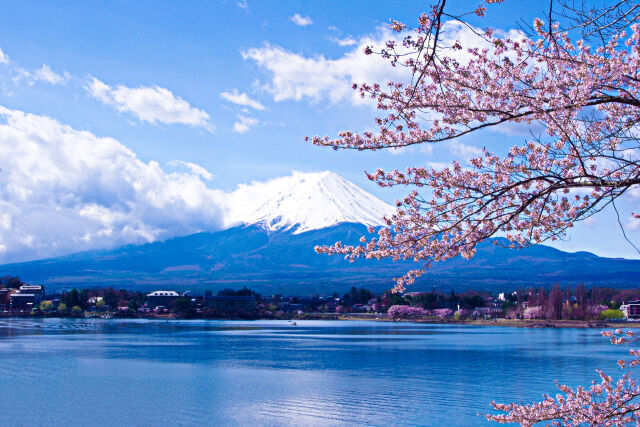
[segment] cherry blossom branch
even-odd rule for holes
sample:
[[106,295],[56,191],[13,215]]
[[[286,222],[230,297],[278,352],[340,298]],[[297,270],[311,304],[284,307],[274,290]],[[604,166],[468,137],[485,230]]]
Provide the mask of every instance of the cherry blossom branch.
[[[560,393],[553,397],[545,395],[542,401],[529,404],[502,404],[491,402],[492,407],[504,414],[489,414],[485,416],[488,420],[500,423],[517,423],[523,426],[531,426],[537,423],[548,422],[557,426],[573,426],[585,424],[603,426],[617,426],[640,422],[640,384],[631,376],[631,372],[627,371],[616,381],[598,369],[600,383],[593,382],[589,388],[580,387],[574,388],[556,383]],[[603,336],[608,337],[612,344],[619,345],[638,341],[633,331],[625,331],[619,330],[603,332]],[[640,361],[640,350],[632,349],[628,352],[633,358],[629,360],[619,360],[618,365],[625,370],[638,365]]]
[[[545,132],[501,155],[486,150],[464,167],[455,161],[450,168],[438,170],[422,166],[390,171],[379,170],[367,176],[382,187],[403,186],[410,188],[409,195],[396,203],[397,209],[375,237],[361,239],[361,245],[345,246],[340,243],[316,248],[320,252],[343,255],[352,262],[358,257],[417,261],[421,266],[396,279],[395,291],[401,291],[434,263],[458,256],[472,258],[479,242],[494,236],[506,236],[512,247],[521,247],[563,237],[574,224],[599,212],[640,182],[640,25],[635,23],[614,34],[602,46],[590,47],[585,40],[573,41],[557,21],[545,23],[538,18],[532,23],[536,34],[511,38],[490,29],[482,30],[480,39],[486,47],[466,46],[467,60],[460,60],[455,53],[465,49],[458,40],[450,48],[442,46],[443,17],[463,18],[445,12],[446,1],[438,1],[428,15],[422,15],[412,33],[405,37],[401,45],[414,55],[397,52],[392,41],[380,53],[395,65],[403,65],[412,71],[412,83],[389,82],[385,87],[377,83],[355,85],[361,96],[374,98],[385,115],[376,119],[378,132],[343,131],[334,139],[316,136],[311,139],[314,144],[339,149],[374,150],[448,141],[507,123],[544,125]],[[392,29],[405,32],[406,25],[393,21]],[[549,18],[555,14],[556,6],[550,2]],[[480,16],[484,15],[484,5],[474,12]],[[425,113],[432,114],[429,121],[421,116]]]

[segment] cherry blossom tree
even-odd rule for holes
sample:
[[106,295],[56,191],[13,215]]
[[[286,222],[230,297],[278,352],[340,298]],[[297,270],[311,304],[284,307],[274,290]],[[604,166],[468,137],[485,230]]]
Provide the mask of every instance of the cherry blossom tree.
[[[397,149],[414,145],[452,141],[484,130],[509,125],[530,126],[544,129],[520,145],[498,154],[487,148],[467,165],[456,162],[444,169],[418,165],[399,170],[368,172],[368,177],[383,187],[407,186],[408,195],[397,202],[397,210],[375,236],[354,246],[336,245],[315,248],[320,252],[343,255],[351,261],[359,257],[417,261],[419,266],[396,280],[395,291],[401,291],[434,263],[458,256],[473,258],[478,243],[493,236],[506,236],[511,247],[522,247],[560,238],[576,223],[600,212],[640,182],[639,152],[640,90],[640,5],[630,0],[603,2],[610,6],[580,7],[550,1],[549,13],[515,35],[489,28],[481,30],[465,22],[465,14],[449,14],[447,0],[441,0],[419,18],[415,29],[393,20],[391,28],[399,33],[400,41],[389,41],[382,50],[366,49],[367,54],[378,54],[389,59],[391,66],[405,67],[411,78],[406,82],[353,84],[362,96],[374,99],[381,114],[375,121],[377,131],[341,131],[336,138],[314,136],[313,144],[340,149],[363,150]],[[442,37],[446,22],[458,22],[476,35],[481,47]],[[483,17],[489,4],[469,12]]]
[[441,319],[444,319],[452,316],[454,312],[450,309],[446,308],[440,308],[438,309],[433,310],[433,314]]
[[405,305],[392,305],[388,310],[387,315],[390,319],[394,320],[414,318],[419,318],[424,317],[430,315],[430,312],[421,307],[416,307]]
[[[374,100],[380,113],[373,131],[342,131],[335,138],[315,136],[312,144],[340,149],[359,150],[398,149],[420,144],[442,143],[508,125],[529,126],[533,130],[530,139],[502,153],[487,147],[467,165],[455,161],[447,169],[418,165],[402,170],[378,170],[366,175],[383,187],[406,186],[408,194],[396,203],[397,210],[373,238],[362,237],[360,245],[336,245],[315,248],[320,252],[342,255],[353,262],[358,257],[416,261],[419,266],[396,280],[395,291],[402,291],[434,263],[456,257],[473,258],[478,243],[494,236],[506,236],[510,247],[523,247],[564,237],[571,227],[610,206],[618,213],[615,202],[640,183],[640,4],[632,0],[593,2],[550,0],[547,13],[525,26],[516,35],[490,28],[480,29],[467,23],[469,14],[453,14],[449,10],[454,1],[439,0],[418,19],[415,29],[393,20],[390,28],[398,33],[400,41],[391,39],[381,51],[368,46],[364,53],[382,55],[395,67],[405,67],[410,77],[407,81],[357,83],[352,86],[363,96]],[[640,422],[640,384],[627,372],[616,380],[600,371],[600,382],[585,388],[559,385],[560,394],[529,405],[493,403],[494,408],[505,414],[487,416],[490,421],[528,425],[544,422],[560,425],[622,425]],[[447,22],[456,22],[475,34],[480,44],[470,45],[443,36]],[[608,334],[615,345],[632,340],[634,334],[618,331]],[[632,360],[618,362],[625,370],[640,363],[640,350],[630,350]],[[484,17],[490,3],[503,3],[499,0],[489,0],[469,13]]]
[[534,306],[532,307],[527,307],[524,311],[523,315],[525,319],[539,319],[543,318],[543,310],[541,306]]
[[[629,349],[630,360],[619,360],[618,364],[625,372],[619,379],[615,380],[610,376],[599,370],[600,382],[595,382],[589,387],[580,387],[574,388],[564,385],[556,385],[561,393],[555,396],[544,396],[542,401],[526,405],[516,404],[500,404],[492,401],[493,408],[505,414],[487,415],[488,420],[500,423],[518,423],[524,426],[531,426],[535,424],[544,422],[562,426],[592,425],[603,426],[620,426],[640,423],[640,383],[631,376],[630,368],[640,364],[640,350]],[[604,336],[609,337],[612,343],[618,345],[638,341],[632,331],[625,331],[619,330],[608,332],[603,332]]]

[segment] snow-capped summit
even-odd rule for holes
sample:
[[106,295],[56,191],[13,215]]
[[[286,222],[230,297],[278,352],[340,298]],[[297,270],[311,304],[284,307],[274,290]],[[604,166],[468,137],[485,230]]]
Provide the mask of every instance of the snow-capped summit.
[[290,176],[278,178],[267,181],[241,185],[228,196],[228,212],[225,225],[230,226],[241,224],[260,224],[268,230],[294,230],[294,234],[327,227],[346,222],[359,223],[370,226],[384,225],[382,218],[395,212],[393,207],[336,174],[328,171],[324,172],[308,173],[295,172]]

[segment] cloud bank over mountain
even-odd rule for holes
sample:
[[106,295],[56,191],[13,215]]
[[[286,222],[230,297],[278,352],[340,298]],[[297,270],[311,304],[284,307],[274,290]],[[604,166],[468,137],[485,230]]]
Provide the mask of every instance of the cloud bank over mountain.
[[109,248],[132,243],[144,243],[204,231],[213,231],[239,224],[262,224],[269,229],[297,229],[301,231],[326,227],[342,222],[358,222],[369,225],[382,225],[381,216],[392,214],[393,208],[334,173],[295,173],[291,176],[239,186],[235,191],[226,193],[211,187],[212,173],[199,165],[179,160],[168,163],[174,171],[168,172],[155,161],[144,162],[117,140],[74,129],[51,118],[0,107],[0,234],[0,263],[44,258],[92,249]]
[[0,225],[0,261],[34,259],[82,250],[128,243],[143,243],[176,235],[187,234],[204,229],[219,229],[223,223],[222,192],[207,187],[202,178],[211,177],[192,165],[183,173],[164,171],[156,161],[143,162],[130,150],[113,138],[98,137],[90,132],[76,130],[48,117],[35,115],[0,107]]

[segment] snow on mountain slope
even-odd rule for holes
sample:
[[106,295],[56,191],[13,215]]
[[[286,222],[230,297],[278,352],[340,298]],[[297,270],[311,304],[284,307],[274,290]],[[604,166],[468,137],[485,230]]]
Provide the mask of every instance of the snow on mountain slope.
[[312,173],[303,173],[295,172],[290,176],[278,178],[267,181],[241,185],[233,192],[228,195],[227,203],[228,209],[224,226],[229,227],[240,224],[260,224],[268,230],[294,230],[294,234],[327,227],[344,222],[351,222],[374,226],[384,225],[382,218],[391,215],[396,209],[338,175],[330,171]]

